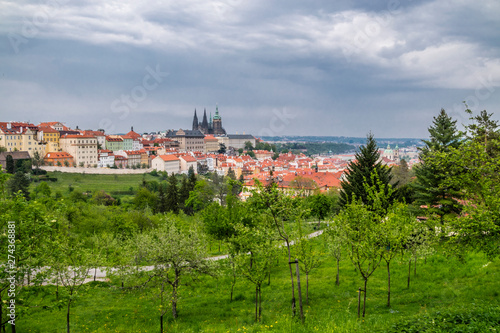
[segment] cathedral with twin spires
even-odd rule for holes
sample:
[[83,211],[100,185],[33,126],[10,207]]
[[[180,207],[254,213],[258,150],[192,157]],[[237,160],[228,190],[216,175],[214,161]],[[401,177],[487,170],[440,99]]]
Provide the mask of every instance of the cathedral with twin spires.
[[205,134],[222,135],[226,135],[226,131],[222,126],[222,120],[219,114],[218,107],[217,105],[216,110],[214,117],[210,114],[210,121],[207,120],[206,109],[204,111],[203,119],[200,123],[198,120],[196,109],[195,110],[193,121],[192,130],[198,130]]

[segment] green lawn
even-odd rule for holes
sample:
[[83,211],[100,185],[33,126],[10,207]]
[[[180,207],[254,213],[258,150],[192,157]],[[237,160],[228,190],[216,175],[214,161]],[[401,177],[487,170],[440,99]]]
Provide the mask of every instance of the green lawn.
[[[52,178],[57,178],[57,181],[53,182],[47,182],[53,193],[59,190],[63,194],[68,194],[70,185],[75,191],[86,192],[93,192],[97,190],[103,190],[114,196],[121,196],[123,192],[131,191],[136,191],[144,178],[147,181],[155,180],[159,181],[159,177],[155,177],[148,174],[107,175],[95,174],[80,174],[64,173],[55,171],[46,173]],[[32,190],[38,183],[32,183]]]
[[[490,312],[493,319],[500,323],[500,265],[498,261],[491,262],[480,254],[470,254],[464,263],[437,253],[418,262],[417,275],[413,275],[410,289],[406,287],[408,271],[407,261],[396,258],[392,264],[392,307],[387,309],[387,272],[385,266],[380,266],[369,281],[367,296],[367,317],[357,320],[357,289],[363,285],[361,279],[347,259],[341,262],[341,286],[335,286],[335,261],[328,257],[322,266],[310,275],[310,304],[304,304],[305,324],[291,316],[290,302],[291,296],[288,268],[284,250],[272,272],[270,285],[265,284],[262,291],[263,303],[262,323],[254,323],[255,299],[255,287],[247,281],[239,279],[235,288],[235,299],[230,303],[230,277],[224,273],[218,278],[204,277],[197,281],[185,279],[190,285],[180,288],[179,319],[173,320],[169,311],[165,319],[165,332],[359,332],[388,331],[396,323],[406,320],[406,328],[421,322],[433,327],[428,332],[445,332],[450,330],[440,328],[451,318],[457,321],[452,324],[456,332],[475,332],[492,331],[479,322],[466,324],[460,331],[460,323],[466,323],[467,312]],[[90,283],[82,290],[72,310],[72,332],[159,332],[158,304],[150,289],[121,290],[118,283]],[[16,326],[19,332],[65,332],[65,307],[59,309],[55,307],[43,309],[43,305],[54,306],[54,287],[44,287],[36,293],[37,307],[32,309],[30,314],[20,318]],[[305,303],[305,275],[301,274],[302,290]],[[314,241],[319,248],[324,248],[322,236]],[[471,318],[477,318],[474,313],[469,314]],[[394,333],[402,329],[395,328]]]

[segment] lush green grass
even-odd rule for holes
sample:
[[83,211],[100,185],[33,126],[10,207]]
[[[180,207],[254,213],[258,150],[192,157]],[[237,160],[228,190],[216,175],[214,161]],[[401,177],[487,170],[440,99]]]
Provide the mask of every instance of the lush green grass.
[[[121,196],[128,191],[128,195],[133,192],[136,191],[143,180],[149,181],[154,180],[159,181],[159,177],[155,177],[148,174],[135,174],[113,175],[91,174],[80,174],[64,173],[55,171],[46,173],[52,178],[55,177],[57,181],[47,183],[51,189],[53,193],[59,191],[64,195],[69,193],[69,187],[71,186],[75,191],[84,192],[93,192],[97,190],[103,190],[114,196]],[[32,183],[32,190],[38,183]]]
[[[392,264],[392,307],[387,309],[387,275],[385,266],[379,267],[369,282],[367,294],[367,317],[357,320],[357,289],[362,286],[362,281],[347,259],[341,262],[341,286],[335,286],[336,270],[334,260],[328,257],[322,266],[310,275],[310,304],[304,304],[305,324],[291,316],[290,302],[291,296],[289,274],[284,250],[272,272],[270,285],[265,284],[262,291],[263,303],[262,322],[254,323],[254,313],[255,287],[245,280],[239,279],[235,287],[234,300],[230,302],[230,276],[222,273],[219,278],[203,277],[200,281],[182,280],[190,284],[180,289],[179,318],[174,321],[168,311],[165,321],[165,332],[335,332],[410,331],[447,332],[451,326],[441,326],[443,319],[457,323],[474,320],[476,314],[485,314],[482,322],[456,331],[487,331],[500,315],[499,301],[500,285],[499,273],[500,265],[499,261],[489,262],[482,254],[470,254],[464,264],[438,253],[418,262],[417,275],[413,275],[410,289],[406,287],[408,270],[407,261],[396,258]],[[72,332],[159,332],[158,303],[150,289],[120,290],[119,284],[92,283],[85,286],[72,309]],[[41,306],[54,304],[54,287],[44,287],[45,297],[39,290],[35,297],[39,307],[33,309],[30,314],[20,318],[17,324],[18,332],[65,332],[65,308],[46,310]],[[305,275],[301,274],[302,292],[305,303]],[[324,249],[323,241],[321,236],[314,241],[320,249]]]

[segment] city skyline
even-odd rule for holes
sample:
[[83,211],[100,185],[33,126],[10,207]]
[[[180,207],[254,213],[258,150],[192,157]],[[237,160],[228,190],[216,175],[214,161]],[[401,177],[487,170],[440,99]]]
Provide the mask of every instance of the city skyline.
[[16,2],[0,0],[3,10],[0,14],[0,96],[3,102],[0,111],[1,119],[37,122],[60,121],[71,127],[105,129],[110,133],[127,132],[131,125],[142,133],[175,128],[190,128],[194,109],[214,112],[218,104],[228,133],[251,133],[256,136],[313,135],[365,137],[370,130],[378,137],[425,138],[432,119],[443,107],[459,124],[468,121],[461,101],[466,101],[474,111],[487,110],[499,118],[496,107],[500,101],[500,45],[498,41],[500,4],[495,1],[476,2],[466,1],[443,3],[436,1],[392,1],[374,4],[368,1],[317,1],[305,4],[298,1],[255,2],[249,3],[238,0],[207,2],[191,0],[181,4],[169,1],[139,3],[113,1],[102,4],[89,1]]

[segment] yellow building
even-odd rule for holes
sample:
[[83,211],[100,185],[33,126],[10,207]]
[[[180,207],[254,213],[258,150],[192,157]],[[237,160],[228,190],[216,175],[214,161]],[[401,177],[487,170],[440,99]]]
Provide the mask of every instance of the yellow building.
[[38,140],[45,143],[46,145],[45,153],[62,151],[61,150],[59,141],[60,137],[60,132],[52,128],[53,127],[46,127],[39,127],[39,130],[37,134]]
[[8,152],[16,151],[20,151],[24,149],[22,149],[22,144],[23,140],[22,139],[21,134],[14,130],[5,128],[0,128],[0,146],[4,147],[6,148]]
[[37,140],[36,130],[21,127],[16,129],[0,128],[0,145],[4,147],[9,151],[27,151],[32,158],[35,152],[39,152],[40,156],[45,156],[45,145]]

